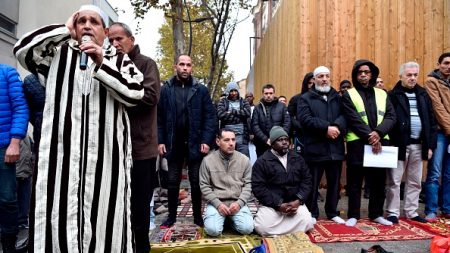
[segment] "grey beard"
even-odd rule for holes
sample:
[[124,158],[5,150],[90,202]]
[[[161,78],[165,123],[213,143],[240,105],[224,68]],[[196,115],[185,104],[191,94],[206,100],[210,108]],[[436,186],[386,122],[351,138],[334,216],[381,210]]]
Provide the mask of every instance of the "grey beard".
[[331,89],[331,85],[326,86],[322,86],[315,84],[315,89],[320,92],[324,93],[328,93]]

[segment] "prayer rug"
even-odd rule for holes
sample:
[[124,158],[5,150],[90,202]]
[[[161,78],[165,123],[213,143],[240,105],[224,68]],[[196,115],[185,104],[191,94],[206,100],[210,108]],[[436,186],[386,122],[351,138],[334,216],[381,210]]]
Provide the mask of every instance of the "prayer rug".
[[339,242],[362,241],[380,241],[387,240],[391,241],[404,240],[414,240],[429,239],[435,236],[421,228],[401,220],[400,219],[399,223],[393,226],[387,226],[376,223],[366,219],[360,219],[355,227],[349,227],[344,224],[338,224],[329,220],[319,220],[312,231],[307,232],[312,242],[316,243]]
[[[177,211],[177,217],[192,217],[193,215],[192,204],[190,203],[186,203],[178,206]],[[252,201],[252,202],[247,203],[247,204],[254,217],[256,213],[258,208],[258,204]],[[202,205],[202,214],[206,205],[204,202]]]
[[152,247],[151,252],[161,253],[163,252],[180,253],[184,253],[188,252],[193,253],[208,253],[212,252],[223,253],[247,253],[251,249],[259,244],[261,240],[258,236],[252,235],[248,235],[244,236],[242,235],[240,236],[235,236],[231,238],[225,238],[224,236],[216,238],[211,238],[188,241],[179,242],[163,243],[152,243],[151,246]]
[[269,253],[286,253],[290,252],[301,253],[322,253],[324,252],[321,247],[312,243],[306,234],[302,232],[290,234],[274,237],[267,237],[263,239],[265,245]]
[[159,243],[176,242],[196,240],[202,238],[202,228],[199,227],[193,224],[187,224],[177,223],[173,226],[165,229],[161,229],[156,235],[152,236],[151,240],[152,244],[155,243]]
[[450,219],[447,219],[443,217],[438,217],[437,221],[433,223],[423,223],[412,221],[408,219],[404,219],[404,221],[413,225],[421,228],[428,232],[445,237],[446,237],[450,236]]

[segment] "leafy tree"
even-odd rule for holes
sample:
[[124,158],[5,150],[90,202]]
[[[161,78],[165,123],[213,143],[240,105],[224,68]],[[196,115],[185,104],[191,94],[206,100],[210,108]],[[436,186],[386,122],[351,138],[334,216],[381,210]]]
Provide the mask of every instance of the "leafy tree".
[[[195,54],[191,53],[194,63],[197,64],[196,71],[196,76],[199,76],[197,71],[199,63],[209,63],[209,72],[204,81],[210,91],[211,97],[215,97],[221,84],[227,69],[225,57],[236,26],[239,22],[238,17],[240,10],[249,8],[249,0],[193,0],[186,5],[186,0],[171,0],[167,1],[155,0],[130,0],[137,18],[142,18],[150,8],[158,8],[164,10],[166,17],[170,19],[170,24],[172,27],[172,41],[173,49],[171,52],[174,61],[178,54],[188,54],[186,47],[185,36],[185,32],[190,24],[192,27],[192,53],[196,44],[200,40],[199,36],[194,36],[194,31],[197,29],[203,30],[197,27],[202,24],[204,29],[210,31],[206,33],[199,33],[206,37],[210,36],[210,42],[208,50],[208,57],[204,56],[197,60]],[[164,40],[160,45],[167,45],[170,43]],[[183,25],[183,21],[187,21],[188,27]],[[167,55],[167,51],[160,51]],[[161,59],[161,63],[167,60]],[[198,21],[199,23],[192,23]]]

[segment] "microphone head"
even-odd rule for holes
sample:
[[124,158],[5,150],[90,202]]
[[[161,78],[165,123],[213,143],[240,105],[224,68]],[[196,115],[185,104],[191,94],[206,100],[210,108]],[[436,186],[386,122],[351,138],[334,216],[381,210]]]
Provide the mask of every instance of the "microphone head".
[[82,44],[83,43],[86,42],[90,42],[91,41],[91,37],[88,35],[83,35],[81,39]]

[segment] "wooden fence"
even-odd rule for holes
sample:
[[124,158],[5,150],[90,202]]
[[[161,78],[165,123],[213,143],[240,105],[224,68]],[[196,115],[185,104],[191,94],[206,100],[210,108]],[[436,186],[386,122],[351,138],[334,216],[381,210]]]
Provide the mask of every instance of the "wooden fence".
[[354,61],[362,58],[372,60],[380,69],[380,76],[384,78],[386,86],[390,89],[398,80],[399,65],[408,61],[417,61],[421,67],[419,83],[423,83],[426,74],[436,67],[438,56],[444,52],[450,51],[450,0],[282,0],[279,8],[262,39],[255,57],[254,66],[254,89],[255,97],[259,98],[261,94],[261,87],[267,83],[273,83],[276,87],[276,94],[291,97],[300,91],[302,78],[308,72],[321,65],[328,66],[331,70],[333,86],[338,89],[339,82],[344,79],[351,79],[351,71]]

